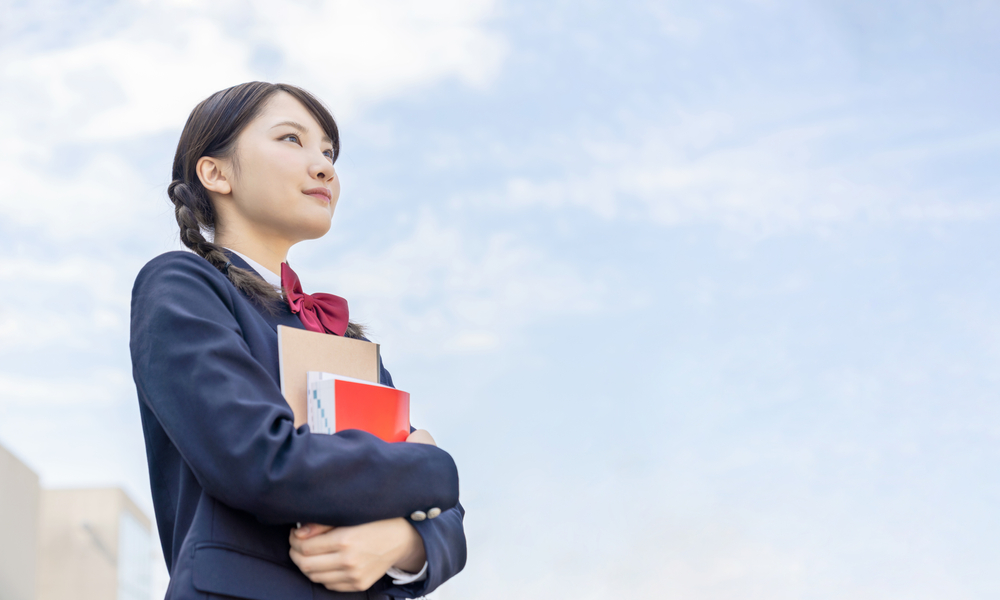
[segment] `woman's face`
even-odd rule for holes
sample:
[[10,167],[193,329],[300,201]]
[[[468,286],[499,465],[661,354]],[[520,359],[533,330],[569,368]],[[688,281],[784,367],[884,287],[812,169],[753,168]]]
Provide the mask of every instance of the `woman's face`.
[[217,206],[217,213],[222,221],[217,224],[230,233],[231,225],[252,226],[258,236],[278,238],[291,244],[323,236],[329,229],[340,191],[340,183],[333,166],[333,145],[320,125],[307,109],[294,97],[280,91],[271,98],[260,115],[243,130],[237,139],[234,161],[230,161],[228,177],[232,190],[224,208]]

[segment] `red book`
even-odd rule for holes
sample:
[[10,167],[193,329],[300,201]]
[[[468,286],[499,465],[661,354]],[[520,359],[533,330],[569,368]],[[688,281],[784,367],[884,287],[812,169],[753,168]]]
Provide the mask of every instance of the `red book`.
[[369,432],[388,442],[404,442],[410,433],[409,412],[409,393],[387,386],[321,372],[310,371],[307,375],[307,417],[311,432],[331,434],[349,429],[357,429]]

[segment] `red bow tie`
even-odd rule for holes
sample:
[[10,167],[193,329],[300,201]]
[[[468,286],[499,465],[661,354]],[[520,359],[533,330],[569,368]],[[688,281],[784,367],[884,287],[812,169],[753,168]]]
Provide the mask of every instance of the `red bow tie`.
[[332,333],[342,337],[348,328],[348,303],[344,298],[327,293],[305,294],[302,290],[298,275],[285,263],[281,263],[281,283],[292,313],[297,314],[307,330],[322,333]]

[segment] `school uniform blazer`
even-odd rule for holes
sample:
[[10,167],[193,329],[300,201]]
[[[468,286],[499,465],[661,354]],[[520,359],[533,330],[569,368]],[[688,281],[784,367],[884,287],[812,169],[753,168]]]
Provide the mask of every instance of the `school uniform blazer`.
[[[303,326],[285,305],[272,316],[238,291],[224,275],[202,258],[190,252],[170,252],[153,259],[140,272],[133,287],[130,347],[143,427],[157,526],[171,580],[166,597],[171,600],[204,599],[220,595],[253,600],[366,599],[424,596],[465,567],[466,551],[457,469],[449,453],[431,445],[385,442],[366,432],[351,430],[332,435],[312,435],[306,425],[295,429],[291,411],[280,392],[276,325]],[[288,536],[296,521],[346,526],[408,515],[435,507],[444,511],[436,518],[413,523],[423,540],[428,564],[426,580],[396,587],[387,575],[365,593],[336,593],[310,582],[290,560]],[[233,254],[232,264],[254,272],[243,260]],[[391,385],[391,377],[380,364],[382,383]]]

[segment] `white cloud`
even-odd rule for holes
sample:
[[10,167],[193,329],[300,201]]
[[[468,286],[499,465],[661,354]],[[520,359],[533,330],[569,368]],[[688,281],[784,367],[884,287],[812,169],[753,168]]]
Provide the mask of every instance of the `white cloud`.
[[508,234],[498,233],[482,238],[457,226],[444,226],[433,216],[423,215],[408,234],[382,250],[358,250],[339,256],[334,267],[318,265],[316,248],[303,262],[304,281],[312,281],[317,289],[335,290],[349,299],[356,317],[372,326],[374,336],[391,343],[396,352],[426,355],[490,351],[508,343],[527,327],[556,315],[592,314],[607,302],[605,285],[596,277],[584,276],[577,267],[554,258],[530,244]]
[[[209,94],[230,85],[271,75],[313,89],[340,114],[357,112],[369,104],[400,94],[406,89],[453,76],[469,85],[484,86],[492,79],[504,56],[504,40],[482,27],[493,11],[492,2],[376,2],[358,3],[342,2],[223,2],[204,4],[157,2],[143,3],[142,9],[114,35],[36,54],[7,54],[1,76],[8,90],[3,103],[19,117],[7,121],[5,129],[35,130],[39,122],[56,129],[61,139],[80,137],[87,140],[127,138],[181,127],[192,106]],[[257,51],[274,54],[275,69],[254,60]]]
[[0,213],[7,224],[42,232],[54,243],[67,245],[69,249],[83,250],[82,240],[98,242],[111,246],[152,232],[144,228],[152,221],[161,220],[166,223],[171,220],[168,203],[160,183],[148,181],[123,153],[106,150],[75,158],[75,165],[68,159],[57,158],[47,164],[38,164],[29,158],[26,162],[0,161],[0,177],[7,183],[0,197]]
[[[928,189],[913,181],[912,172],[919,169],[922,161],[970,147],[996,142],[996,135],[941,144],[931,150],[925,147],[869,151],[861,155],[821,156],[828,145],[865,129],[863,123],[826,123],[780,129],[748,139],[727,142],[730,119],[716,115],[701,119],[702,125],[661,128],[644,135],[641,140],[585,140],[579,143],[575,163],[588,166],[584,172],[561,164],[552,177],[515,176],[506,181],[503,189],[483,198],[488,203],[516,208],[537,207],[583,209],[605,219],[649,219],[662,224],[712,223],[755,232],[768,232],[859,220],[883,221],[902,220],[977,220],[997,213],[991,198],[974,198],[957,201],[946,190]],[[704,125],[713,118],[719,121],[716,126]]]
[[[4,289],[17,291],[0,302],[0,351],[16,356],[49,348],[74,349],[85,352],[104,347],[110,339],[124,343],[127,339],[130,279],[133,271],[96,259],[74,256],[51,262],[30,258],[7,258],[0,262],[0,284]],[[61,376],[57,373],[50,376],[54,382]]]
[[496,74],[506,51],[504,40],[484,25],[495,11],[493,0],[446,0],[434,2],[398,1],[350,2],[341,0],[321,3],[279,3],[260,1],[253,3],[255,15],[249,34],[257,43],[275,48],[287,65],[287,74],[326,100],[339,116],[353,114],[363,109],[365,104],[401,94],[407,89],[451,77],[473,87],[485,87]]
[[[584,211],[605,220],[643,220],[665,225],[703,223],[756,233],[809,229],[842,223],[917,221],[978,221],[1000,213],[993,190],[984,188],[981,175],[970,179],[981,188],[969,190],[970,180],[936,180],[924,174],[968,160],[972,164],[1000,146],[1000,130],[951,131],[943,136],[931,127],[914,131],[913,120],[901,115],[895,122],[865,114],[862,109],[835,117],[810,118],[796,115],[818,99],[787,102],[774,93],[773,102],[762,108],[728,103],[730,107],[689,111],[667,108],[654,113],[616,118],[620,126],[590,123],[572,135],[541,130],[536,138],[514,147],[498,142],[485,153],[486,160],[502,165],[507,177],[491,187],[462,190],[451,197],[457,206],[475,202],[503,210]],[[469,162],[484,159],[454,143],[442,143],[431,169],[471,168]],[[768,116],[770,123],[758,122],[784,104],[790,116]]]
[[[489,83],[504,57],[504,40],[484,27],[493,9],[491,2],[323,2],[193,3],[143,2],[111,36],[82,40],[53,50],[30,51],[13,45],[3,52],[0,81],[0,175],[7,184],[0,193],[0,215],[9,225],[33,227],[53,240],[106,239],[112,231],[125,232],[141,214],[167,206],[162,196],[169,165],[159,170],[166,175],[150,182],[119,142],[181,128],[193,105],[215,91],[243,81],[270,77],[302,85],[326,101],[340,117],[359,113],[370,105],[443,78],[454,77],[468,85],[481,86]],[[271,73],[254,58],[262,51],[275,53],[277,65]],[[80,151],[90,146],[94,155]]]
[[10,60],[2,75],[7,85],[28,87],[43,101],[31,106],[21,104],[17,107],[30,122],[21,121],[21,131],[34,129],[42,122],[51,140],[94,140],[127,138],[180,127],[195,104],[214,90],[253,78],[247,64],[249,50],[245,43],[227,36],[216,23],[207,18],[165,14],[157,11],[131,22],[114,37]]
[[116,404],[134,397],[134,385],[130,373],[119,369],[101,368],[79,377],[67,377],[51,372],[35,377],[9,374],[0,372],[0,403],[30,407],[41,405],[54,408],[61,406],[76,405],[94,408]]

